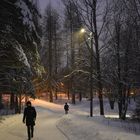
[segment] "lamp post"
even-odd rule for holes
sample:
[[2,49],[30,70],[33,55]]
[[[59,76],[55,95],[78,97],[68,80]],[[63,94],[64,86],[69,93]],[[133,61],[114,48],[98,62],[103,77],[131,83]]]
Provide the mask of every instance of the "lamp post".
[[[94,58],[93,54],[94,56],[93,43],[93,36],[92,38],[93,34],[92,32],[87,36],[89,37],[86,39],[84,36],[84,38],[86,43],[90,49],[90,117],[94,116],[93,115],[93,56]],[[85,34],[86,32],[86,31],[83,27],[80,31],[80,33],[81,33]],[[88,41],[86,40],[88,39],[89,41],[90,39],[90,44],[86,42]]]
[[93,48],[93,38],[91,35],[90,42],[91,40],[90,45],[90,49],[91,47],[90,54],[90,117],[94,116],[93,115],[93,51],[94,53]]

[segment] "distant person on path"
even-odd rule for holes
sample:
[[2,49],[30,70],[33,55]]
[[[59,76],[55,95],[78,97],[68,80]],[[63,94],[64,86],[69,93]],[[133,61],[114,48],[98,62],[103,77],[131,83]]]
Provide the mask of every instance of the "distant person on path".
[[69,108],[69,106],[66,102],[64,106],[65,114],[68,114]]
[[32,107],[31,103],[29,100],[26,104],[26,108],[24,110],[23,118],[23,122],[24,124],[26,119],[27,132],[28,134],[28,140],[32,140],[30,139],[33,138],[34,128],[36,117],[36,111],[34,107]]

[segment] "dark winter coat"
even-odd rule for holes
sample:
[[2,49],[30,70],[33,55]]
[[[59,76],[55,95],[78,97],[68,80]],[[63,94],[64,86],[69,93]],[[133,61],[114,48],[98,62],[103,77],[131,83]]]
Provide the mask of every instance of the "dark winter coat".
[[36,116],[36,112],[35,108],[31,106],[28,106],[24,109],[23,122],[26,120],[26,125],[28,126],[32,125],[31,126],[35,125]]
[[69,110],[69,105],[67,104],[64,105],[64,110],[67,111]]

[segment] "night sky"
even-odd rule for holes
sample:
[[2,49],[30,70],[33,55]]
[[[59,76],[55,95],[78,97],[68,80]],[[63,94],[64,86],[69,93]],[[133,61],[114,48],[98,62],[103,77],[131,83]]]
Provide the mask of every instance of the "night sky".
[[56,7],[60,6],[61,0],[43,0],[39,0],[40,7],[43,12],[44,10],[46,7],[46,6],[48,3],[50,1],[54,7]]

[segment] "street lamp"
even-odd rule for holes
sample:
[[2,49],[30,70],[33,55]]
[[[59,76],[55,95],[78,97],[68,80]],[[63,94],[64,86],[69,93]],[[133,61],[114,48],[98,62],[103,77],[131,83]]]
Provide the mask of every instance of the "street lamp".
[[85,33],[87,31],[83,28],[81,28],[80,32],[83,33]]
[[[92,38],[93,34],[91,31],[89,35],[88,33],[88,40],[90,40],[90,45],[87,43],[87,39],[85,39],[85,41],[88,46],[89,48],[90,46],[90,117],[94,116],[93,115],[93,56],[94,58],[93,54],[94,56],[93,43],[93,36]],[[86,33],[86,31],[83,27],[80,31],[82,33]]]

